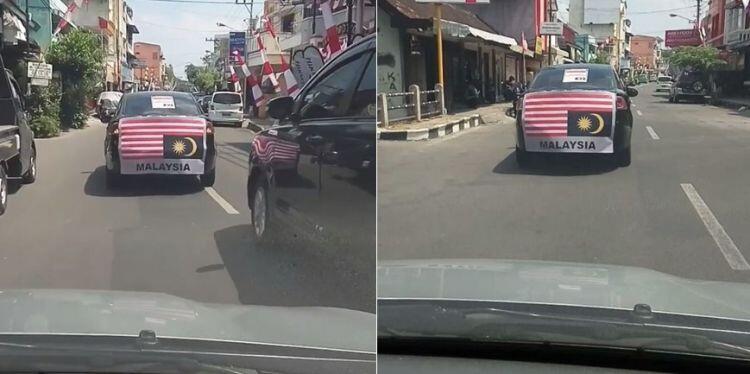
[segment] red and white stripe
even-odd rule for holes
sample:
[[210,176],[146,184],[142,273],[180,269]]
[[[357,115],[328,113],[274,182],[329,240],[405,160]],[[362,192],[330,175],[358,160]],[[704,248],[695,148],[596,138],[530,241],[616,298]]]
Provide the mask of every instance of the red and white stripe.
[[231,83],[235,92],[239,92],[241,91],[241,87],[239,83],[239,79],[234,68],[235,67],[231,65],[229,66],[231,75],[230,79],[230,83]]
[[581,111],[595,113],[614,113],[615,107],[615,94],[603,91],[571,91],[569,92],[539,92],[526,94],[523,99],[523,127],[525,136],[532,137],[567,137],[568,117],[568,111]]
[[262,160],[268,162],[274,160],[289,160],[291,161],[296,160],[300,152],[299,144],[280,140],[281,139],[265,136],[256,136],[252,143],[253,152]]
[[254,104],[256,107],[260,107],[264,103],[265,99],[261,89],[256,78],[254,74],[249,74],[246,80],[247,86],[251,88],[252,95]]
[[205,120],[197,118],[156,118],[135,117],[121,119],[119,125],[119,150],[121,159],[160,159],[164,158],[163,149],[164,145],[163,141],[164,135],[181,136],[204,136],[206,129]]
[[89,3],[89,0],[75,0],[69,4],[63,17],[58,23],[52,35],[56,35],[71,22],[73,14],[76,10],[80,8],[85,4]]
[[271,64],[267,57],[265,47],[262,41],[262,37],[259,33],[256,38],[261,56],[262,62],[262,71],[261,84],[269,79],[275,90],[277,93],[279,89],[278,81],[274,72]]

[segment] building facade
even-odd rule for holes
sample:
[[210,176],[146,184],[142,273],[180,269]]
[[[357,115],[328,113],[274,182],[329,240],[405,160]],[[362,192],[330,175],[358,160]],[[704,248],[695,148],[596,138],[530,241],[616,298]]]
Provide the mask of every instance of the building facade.
[[151,43],[141,42],[135,42],[133,46],[135,55],[138,61],[137,66],[134,70],[134,79],[142,89],[150,90],[154,90],[163,88],[164,64],[163,62],[164,58],[160,45]]
[[577,0],[570,0],[569,7],[569,23],[578,33],[593,36],[599,47],[599,52],[605,55],[612,66],[619,68],[629,68],[630,55],[629,57],[631,32],[630,28],[630,21],[626,19],[627,9],[627,4],[625,0],[599,0],[595,1]]
[[635,35],[630,39],[631,57],[635,69],[641,68],[645,70],[656,70],[659,66],[660,49],[659,44],[662,38],[644,35]]

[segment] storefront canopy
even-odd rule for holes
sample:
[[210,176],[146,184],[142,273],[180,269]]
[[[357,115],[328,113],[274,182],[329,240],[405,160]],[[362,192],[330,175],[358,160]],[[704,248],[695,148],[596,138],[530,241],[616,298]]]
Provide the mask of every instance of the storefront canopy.
[[4,12],[3,15],[3,26],[4,30],[3,35],[3,41],[9,43],[15,43],[20,40],[21,41],[26,41],[26,28],[21,20],[11,12]]
[[463,24],[455,22],[443,20],[441,23],[442,32],[453,37],[462,38],[470,35],[488,41],[507,46],[513,46],[518,44],[513,38],[485,31]]

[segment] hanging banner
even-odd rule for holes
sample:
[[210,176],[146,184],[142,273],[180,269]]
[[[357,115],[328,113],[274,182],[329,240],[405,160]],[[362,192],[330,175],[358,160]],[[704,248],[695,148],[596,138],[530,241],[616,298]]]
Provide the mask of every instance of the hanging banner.
[[229,32],[229,55],[230,61],[235,63],[239,63],[238,57],[240,58],[245,55],[246,36],[244,32]]

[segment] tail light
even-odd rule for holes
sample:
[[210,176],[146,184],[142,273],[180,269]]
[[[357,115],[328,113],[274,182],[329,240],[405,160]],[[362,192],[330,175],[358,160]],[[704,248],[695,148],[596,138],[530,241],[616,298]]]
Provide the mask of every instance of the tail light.
[[616,102],[616,109],[619,110],[624,110],[628,109],[628,104],[624,97],[618,96],[617,95]]
[[211,122],[207,121],[206,122],[206,134],[213,134],[214,132],[214,126]]

